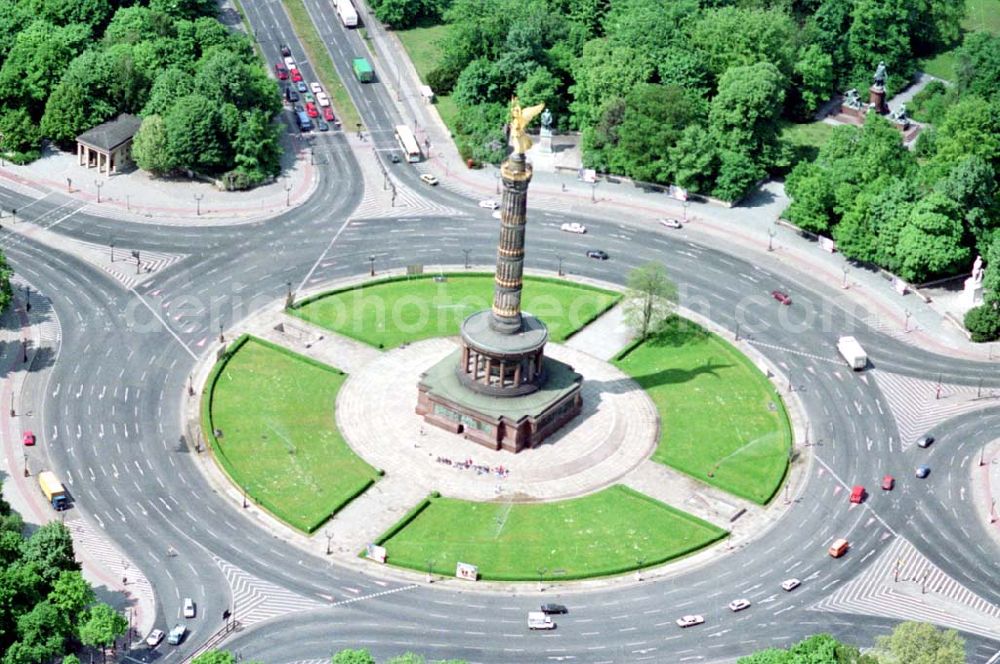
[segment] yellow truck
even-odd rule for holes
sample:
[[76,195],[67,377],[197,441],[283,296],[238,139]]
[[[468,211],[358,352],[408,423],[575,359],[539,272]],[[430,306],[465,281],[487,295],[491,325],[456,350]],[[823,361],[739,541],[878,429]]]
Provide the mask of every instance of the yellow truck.
[[59,510],[63,510],[69,507],[68,497],[64,487],[52,471],[44,471],[38,474],[39,484],[43,493],[49,501],[54,509]]

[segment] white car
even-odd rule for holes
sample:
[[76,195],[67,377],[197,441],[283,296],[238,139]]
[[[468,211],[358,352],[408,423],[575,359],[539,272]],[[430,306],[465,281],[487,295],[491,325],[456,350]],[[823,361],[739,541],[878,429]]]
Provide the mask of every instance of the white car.
[[433,175],[429,174],[420,174],[420,180],[429,185],[433,186],[438,184],[438,178]]
[[699,615],[688,615],[676,620],[676,623],[679,627],[684,628],[701,624],[705,622],[704,616]]
[[148,636],[146,639],[146,643],[149,648],[153,648],[157,646],[163,639],[165,635],[163,631],[159,629],[154,629]]
[[328,95],[324,92],[320,91],[315,94],[316,100],[320,107],[326,107],[330,106],[330,101]]
[[191,598],[185,598],[183,608],[183,614],[185,618],[194,618],[196,614],[194,602]]
[[782,589],[786,591],[790,591],[798,587],[801,583],[800,579],[795,578],[791,578],[782,582],[781,585]]
[[319,94],[323,92],[321,85],[317,82],[311,82],[310,87],[311,91],[315,94]]
[[731,601],[728,605],[728,607],[731,611],[736,612],[740,611],[751,606],[751,602],[747,599],[742,598]]
[[284,57],[284,62],[287,68],[292,69],[297,67],[295,60],[289,56]]
[[478,203],[479,207],[492,210],[495,210],[499,208],[499,204],[496,200],[492,199],[486,199],[488,200],[483,200]]
[[682,224],[679,220],[671,218],[661,218],[657,221],[663,226],[674,229],[682,229]]
[[580,223],[574,222],[568,222],[561,224],[560,229],[561,231],[573,233],[582,234],[586,233],[586,227]]

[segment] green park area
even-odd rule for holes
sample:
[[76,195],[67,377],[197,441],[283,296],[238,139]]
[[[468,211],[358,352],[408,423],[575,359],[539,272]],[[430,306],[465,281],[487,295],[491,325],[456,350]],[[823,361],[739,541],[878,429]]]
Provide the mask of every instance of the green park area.
[[208,384],[202,406],[203,428],[220,463],[236,484],[244,489],[249,497],[292,526],[306,532],[312,532],[377,479],[377,472],[352,452],[335,426],[334,407],[337,394],[346,377],[341,372],[258,339],[245,337],[235,344],[228,358],[217,365]]
[[594,494],[559,502],[522,504],[504,502],[476,503],[440,497],[431,498],[415,508],[378,541],[387,548],[387,561],[394,565],[453,576],[457,561],[477,565],[484,580],[518,581],[548,579],[563,580],[611,575],[654,565],[694,552],[726,536],[723,530],[618,484]]
[[[456,335],[462,320],[471,313],[491,308],[494,281],[491,274],[462,274],[393,278],[323,294],[294,306],[289,313],[319,326],[380,348],[394,348],[401,344],[434,337]],[[560,343],[615,304],[621,297],[617,293],[561,280],[526,276],[521,309],[542,318],[548,326],[551,340]]]
[[[429,24],[421,26],[396,31],[396,32],[423,83],[427,84],[429,73],[440,63],[442,50],[441,44],[448,36],[449,26],[442,24]],[[455,132],[455,120],[458,113],[458,108],[451,95],[436,94],[434,103],[442,120],[451,131]]]
[[786,472],[791,441],[791,429],[783,403],[771,384],[745,356],[720,338],[689,321],[674,316],[661,332],[628,351],[616,361],[617,366],[634,378],[656,404],[661,426],[659,443],[653,459],[721,489],[760,504],[768,502],[778,489]]
[[[961,23],[962,32],[987,32],[995,35],[1000,33],[1000,0],[965,0],[966,11]],[[954,81],[956,76],[955,67],[957,63],[957,52],[960,44],[948,49],[920,62],[919,66],[925,72],[933,76],[949,81]]]

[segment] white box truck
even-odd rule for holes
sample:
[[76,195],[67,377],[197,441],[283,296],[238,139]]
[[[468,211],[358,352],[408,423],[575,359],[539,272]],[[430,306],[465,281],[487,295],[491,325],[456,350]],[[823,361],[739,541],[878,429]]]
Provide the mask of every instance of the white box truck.
[[867,356],[864,350],[858,342],[853,336],[844,336],[839,338],[837,345],[837,349],[848,364],[854,371],[863,370],[867,366],[868,360]]
[[337,13],[345,27],[356,27],[358,23],[358,15],[356,10],[351,1],[352,0],[336,0],[335,7]]
[[535,630],[539,629],[544,630],[550,630],[555,628],[555,624],[549,616],[543,612],[539,611],[533,611],[528,613],[527,621],[529,630]]

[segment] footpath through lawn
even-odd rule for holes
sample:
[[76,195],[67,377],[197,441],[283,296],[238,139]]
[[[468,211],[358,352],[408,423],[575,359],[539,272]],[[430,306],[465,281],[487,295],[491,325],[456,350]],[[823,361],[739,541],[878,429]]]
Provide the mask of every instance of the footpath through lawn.
[[[394,348],[401,344],[434,337],[457,335],[463,319],[472,313],[491,308],[494,282],[492,273],[460,273],[437,276],[404,277],[372,282],[310,298],[290,309],[289,313],[325,328],[379,348]],[[539,317],[548,325],[551,341],[561,342],[615,304],[621,298],[618,293],[556,279],[525,277],[522,309]]]
[[446,498],[432,498],[408,523],[383,542],[391,564],[426,572],[430,566],[435,574],[454,575],[457,561],[477,565],[484,580],[523,581],[544,579],[561,580],[612,575],[665,562],[697,550],[725,536],[724,530],[618,484],[600,492],[579,498],[549,503],[476,503]]
[[259,339],[250,338],[238,348],[218,374],[208,399],[211,420],[204,427],[223,466],[237,484],[246,489],[248,495],[271,512],[294,527],[307,532],[315,530],[332,514],[366,489],[377,477],[376,470],[356,456],[342,438],[335,424],[334,407],[336,396],[347,375]]
[[720,338],[689,321],[674,316],[660,334],[637,346],[615,363],[634,378],[656,404],[661,424],[660,441],[652,459],[721,489],[761,504],[768,502],[779,488],[786,471],[791,443],[791,429],[783,402],[768,379],[739,351]]

